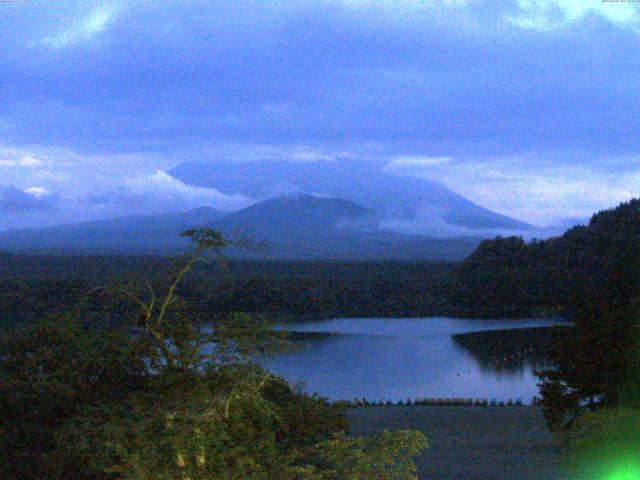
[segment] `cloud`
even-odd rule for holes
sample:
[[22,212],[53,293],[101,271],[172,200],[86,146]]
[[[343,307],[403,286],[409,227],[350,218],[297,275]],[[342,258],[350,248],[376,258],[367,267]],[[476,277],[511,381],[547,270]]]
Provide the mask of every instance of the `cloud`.
[[637,27],[640,18],[638,6],[633,2],[609,0],[591,2],[582,0],[518,0],[519,12],[509,17],[514,24],[527,29],[546,30],[558,28],[565,26],[569,23],[578,21],[589,15],[597,15],[617,24],[624,24]]
[[387,173],[403,175],[421,174],[427,169],[433,167],[446,165],[453,160],[449,157],[438,157],[416,156],[401,156],[385,165],[382,170]]
[[[23,190],[38,184],[70,203],[116,191],[140,199],[140,210],[152,208],[153,196],[165,207],[205,202],[233,202],[206,192],[190,193],[156,179],[152,192],[130,193],[137,186],[123,181],[148,177],[186,160],[229,158],[230,146],[251,146],[238,157],[272,158],[303,162],[345,162],[359,147],[375,145],[370,155],[399,162],[388,168],[398,174],[427,174],[487,207],[533,221],[583,213],[634,195],[634,164],[613,166],[617,158],[631,158],[640,152],[640,123],[633,105],[640,104],[640,58],[638,54],[638,6],[631,3],[570,0],[385,1],[371,0],[204,2],[115,2],[59,0],[42,8],[41,2],[28,2],[15,7],[0,4],[0,66],[3,72],[0,143],[15,146],[15,155],[0,151],[0,179]],[[95,203],[87,214],[113,215],[116,204]],[[274,192],[291,188],[275,185]]]
[[45,164],[42,160],[31,154],[24,153],[14,149],[0,148],[0,167],[23,167],[34,168],[41,167]]
[[9,185],[0,187],[0,210],[5,214],[19,214],[24,212],[28,212],[36,210],[48,210],[54,207],[57,200],[56,196],[52,195],[45,189],[41,187],[32,187],[25,190],[18,189],[14,186]]
[[206,188],[188,185],[163,171],[159,170],[152,174],[131,178],[126,176],[110,187],[98,192],[92,192],[84,197],[80,196],[78,200],[87,202],[91,205],[98,206],[104,210],[110,210],[114,212],[126,210],[128,214],[137,213],[158,213],[170,211],[179,212],[198,207],[207,206],[226,211],[238,210],[255,202],[251,199],[242,195],[226,195],[213,188]]
[[566,223],[567,219],[588,218],[596,211],[614,206],[621,202],[640,196],[640,156],[611,157],[601,165],[567,165],[549,158],[533,160],[516,156],[470,159],[452,159],[447,162],[415,168],[408,174],[438,181],[479,205],[542,227],[550,227]]
[[114,19],[117,9],[116,5],[102,6],[94,10],[88,15],[78,20],[73,21],[62,31],[53,36],[47,37],[43,40],[43,43],[56,49],[66,47],[82,41],[90,39],[100,33],[104,32],[108,24]]
[[422,205],[417,208],[414,216],[410,218],[383,218],[380,224],[380,229],[409,234],[416,234],[434,237],[446,238],[464,236],[477,236],[488,237],[498,235],[511,235],[515,234],[519,235],[524,232],[518,231],[502,229],[476,229],[452,224],[447,219],[447,210],[430,205]]
[[29,187],[31,188],[27,188],[24,192],[37,198],[37,199],[41,199],[50,196],[51,194],[46,188],[42,187]]
[[[380,142],[411,155],[511,154],[567,146],[585,150],[632,151],[639,147],[638,123],[628,105],[638,103],[640,64],[634,48],[638,33],[611,18],[618,5],[596,1],[593,8],[579,7],[577,2],[551,2],[561,17],[572,20],[550,31],[523,28],[509,19],[535,12],[540,2],[339,1],[317,2],[199,2],[188,7],[171,0],[162,3],[128,2],[112,10],[93,2],[81,10],[71,2],[56,2],[51,15],[29,4],[0,19],[2,30],[13,33],[0,39],[0,63],[6,67],[3,88],[2,138],[13,143],[55,144],[90,153],[145,151],[187,155],[221,142],[323,145],[348,150],[348,143]],[[65,31],[56,42],[75,48],[25,47],[24,40],[62,24]]]
[[185,211],[196,207],[209,206],[226,211],[238,209],[253,203],[253,199],[240,195],[226,195],[214,189],[190,186],[170,176],[164,169],[176,163],[154,155],[127,154],[123,155],[88,156],[66,149],[24,148],[0,145],[0,179],[12,186],[0,189],[0,210],[5,214],[0,217],[0,229],[51,225],[132,215]]
[[227,211],[236,210],[247,206],[254,202],[249,198],[242,195],[226,195],[213,188],[206,188],[188,185],[163,171],[159,170],[151,175],[133,179],[125,179],[115,199],[122,201],[153,205],[155,209],[180,211],[189,208],[208,206]]

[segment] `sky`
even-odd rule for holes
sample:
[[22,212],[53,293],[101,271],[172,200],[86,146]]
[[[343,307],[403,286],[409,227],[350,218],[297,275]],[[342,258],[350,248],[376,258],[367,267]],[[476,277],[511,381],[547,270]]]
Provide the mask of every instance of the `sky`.
[[355,158],[379,159],[381,168],[404,167],[408,174],[434,179],[482,206],[544,227],[581,217],[637,196],[640,184],[640,3],[593,0],[477,0],[382,0],[124,1],[6,0],[0,3],[0,229],[60,223],[131,214],[182,210],[207,204],[227,211],[244,207],[256,199],[187,185],[166,173],[181,162],[278,158],[294,161],[348,161]]

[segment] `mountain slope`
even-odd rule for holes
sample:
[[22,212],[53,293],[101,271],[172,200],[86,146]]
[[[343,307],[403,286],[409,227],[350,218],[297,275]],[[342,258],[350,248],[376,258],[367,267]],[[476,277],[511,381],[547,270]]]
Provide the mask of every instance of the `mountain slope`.
[[458,236],[462,234],[479,234],[490,236],[497,230],[514,230],[525,231],[533,226],[483,208],[435,182],[421,178],[393,173],[381,162],[360,160],[313,162],[308,163],[273,160],[239,162],[226,160],[205,163],[184,163],[171,170],[169,174],[189,184],[205,187],[213,187],[227,194],[241,194],[258,199],[263,199],[287,192],[297,192],[345,199],[364,206],[384,220],[403,220],[407,231],[429,235]]
[[230,233],[248,233],[260,239],[276,241],[302,241],[308,239],[328,238],[337,235],[375,230],[378,222],[372,212],[361,206],[345,200],[333,198],[320,198],[309,195],[296,194],[277,197],[258,203],[228,215],[214,224],[221,230]]
[[176,248],[187,244],[185,240],[179,238],[179,233],[188,228],[209,225],[226,214],[206,206],[182,213],[127,217],[36,229],[26,229],[0,232],[0,249],[16,252],[27,253],[109,253],[113,252],[124,253],[164,253],[175,252]]
[[[476,250],[453,271],[451,284],[454,304],[480,315],[510,316],[517,315],[531,315],[534,310],[543,308],[553,312],[573,313],[568,308],[580,310],[589,308],[601,312],[593,317],[594,321],[604,318],[603,311],[637,298],[640,275],[640,200],[634,199],[617,207],[594,214],[587,225],[574,226],[560,236],[527,243],[518,237],[503,237],[483,241]],[[598,292],[606,298],[597,297]],[[618,298],[615,303],[610,298]]]
[[249,237],[259,248],[252,249],[232,248],[226,252],[229,256],[243,258],[302,260],[314,259],[337,260],[430,260],[443,261],[460,260],[473,251],[480,241],[476,238],[438,239],[425,236],[403,234],[378,229],[378,220],[370,210],[346,200],[297,194],[272,198],[227,215],[211,209],[203,208],[180,214],[132,217],[38,229],[12,231],[0,233],[0,250],[24,253],[70,253],[74,254],[123,253],[176,254],[188,245],[187,240],[179,238],[179,233],[187,228],[205,226],[219,230],[229,237]]
[[311,259],[356,260],[458,260],[463,258],[475,248],[479,240],[474,238],[438,239],[417,235],[407,235],[378,229],[378,220],[370,210],[346,200],[331,198],[320,198],[303,194],[297,194],[272,198],[228,215],[212,225],[229,236],[245,235],[264,245],[256,251],[233,250],[231,255],[244,257],[298,260]]

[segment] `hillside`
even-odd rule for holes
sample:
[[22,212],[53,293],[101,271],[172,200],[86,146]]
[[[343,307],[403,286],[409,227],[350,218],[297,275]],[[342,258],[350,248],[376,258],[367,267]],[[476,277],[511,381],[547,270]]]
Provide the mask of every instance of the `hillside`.
[[304,260],[398,260],[402,261],[425,260],[448,261],[460,260],[473,251],[480,239],[469,237],[443,239],[380,230],[378,218],[368,209],[346,200],[297,194],[272,198],[228,214],[208,208],[202,208],[183,213],[140,217],[130,217],[47,228],[0,232],[0,249],[20,253],[73,254],[177,254],[189,244],[178,235],[187,228],[205,226],[219,230],[229,237],[249,238],[259,248],[241,249],[230,249],[227,255],[237,258]]
[[203,163],[183,163],[169,172],[172,176],[192,185],[214,188],[226,194],[240,194],[257,199],[270,198],[286,192],[297,192],[345,199],[365,207],[389,223],[402,222],[402,231],[433,236],[459,236],[463,234],[487,237],[498,231],[527,231],[533,227],[529,224],[483,208],[460,195],[433,181],[396,172],[378,161],[348,159],[348,161],[322,162],[296,162],[273,160],[239,162],[227,160],[221,160]]
[[587,225],[571,228],[561,236],[529,243],[518,237],[498,238],[481,242],[477,249],[455,269],[452,285],[453,302],[461,308],[490,316],[513,315],[528,315],[537,310],[572,313],[578,310],[600,310],[627,302],[636,297],[640,283],[640,200],[632,200],[617,207],[594,214]]
[[0,232],[0,249],[12,252],[27,253],[50,253],[59,254],[70,253],[74,254],[119,253],[170,253],[188,244],[184,240],[179,238],[179,234],[186,229],[210,224],[223,216],[224,212],[204,207],[182,213],[142,216],[135,216],[35,229],[28,229]]
[[246,236],[261,244],[261,248],[254,250],[231,250],[229,255],[246,258],[301,260],[309,259],[350,260],[436,260],[445,261],[460,260],[473,251],[479,240],[474,238],[440,239],[417,235],[408,235],[378,229],[378,218],[368,209],[349,201],[333,198],[321,198],[303,194],[294,194],[269,199],[228,215],[212,225],[229,236]]
[[216,227],[225,232],[247,232],[259,239],[284,242],[301,241],[312,239],[324,239],[328,240],[331,236],[377,230],[377,220],[371,211],[352,202],[335,198],[320,198],[309,195],[295,194],[270,199],[229,214],[215,223]]

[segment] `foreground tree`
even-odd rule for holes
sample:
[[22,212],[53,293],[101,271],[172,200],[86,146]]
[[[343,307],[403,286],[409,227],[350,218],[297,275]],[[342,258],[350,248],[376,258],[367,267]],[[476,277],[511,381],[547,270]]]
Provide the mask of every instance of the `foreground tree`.
[[427,446],[425,438],[417,432],[388,433],[372,439],[352,439],[337,434],[347,428],[340,409],[317,397],[301,395],[255,363],[256,356],[282,347],[282,338],[272,332],[267,323],[236,313],[215,318],[211,329],[192,321],[193,309],[176,294],[180,284],[197,263],[221,258],[221,250],[231,243],[213,230],[191,230],[182,234],[194,241],[194,250],[176,260],[162,278],[96,289],[91,294],[120,295],[137,307],[133,330],[118,334],[85,327],[77,316],[60,322],[45,322],[5,339],[0,360],[0,398],[2,462],[0,476],[7,479],[28,478],[129,479],[257,479],[415,479],[412,456]]
[[71,448],[59,434],[69,425],[75,425],[92,409],[99,405],[104,409],[117,408],[122,399],[137,391],[146,390],[149,380],[148,370],[137,347],[120,333],[98,329],[86,331],[77,320],[63,317],[37,323],[2,339],[0,343],[0,479],[97,478],[84,473],[84,461],[81,451]]
[[560,429],[570,426],[579,415],[600,408],[628,405],[637,395],[638,378],[640,374],[640,300],[640,200],[632,200],[615,208],[597,213],[586,226],[576,226],[560,237],[526,243],[520,238],[499,238],[482,242],[475,252],[453,269],[450,288],[452,301],[460,311],[489,316],[546,314],[552,312],[569,318],[575,323],[571,335],[564,336],[557,344],[554,368],[541,372],[543,407],[552,428]]
[[640,458],[637,454],[640,450],[640,410],[626,407],[614,407],[586,413],[576,420],[572,429],[563,436],[563,447],[565,454],[565,464],[573,478],[586,479],[611,479],[630,480],[640,478]]

